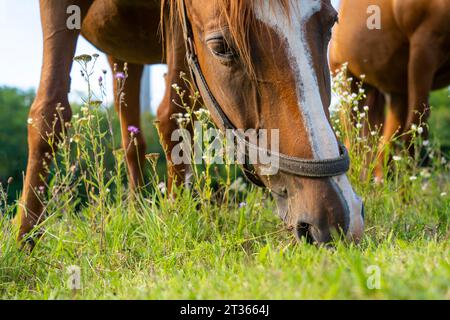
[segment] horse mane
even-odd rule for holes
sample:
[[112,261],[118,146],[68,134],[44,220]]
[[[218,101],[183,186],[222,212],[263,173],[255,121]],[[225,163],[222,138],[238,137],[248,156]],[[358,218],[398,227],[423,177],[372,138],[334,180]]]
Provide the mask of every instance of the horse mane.
[[[217,6],[221,15],[227,23],[234,46],[242,60],[250,75],[254,75],[250,46],[250,32],[257,23],[254,12],[256,7],[266,1],[269,1],[269,5],[273,8],[276,4],[280,6],[288,17],[290,13],[289,0],[213,0]],[[161,0],[161,22],[163,26],[166,22],[167,16],[164,18],[165,10],[169,10],[169,19],[170,29],[173,30],[174,26],[180,23],[183,7],[182,0]]]

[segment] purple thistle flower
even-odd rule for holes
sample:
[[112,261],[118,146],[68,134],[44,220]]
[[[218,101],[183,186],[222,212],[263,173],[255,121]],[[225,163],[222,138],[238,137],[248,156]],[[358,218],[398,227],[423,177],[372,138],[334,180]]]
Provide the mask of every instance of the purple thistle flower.
[[138,127],[134,126],[128,126],[128,131],[132,134],[138,134],[140,131]]
[[125,79],[125,74],[122,72],[117,72],[115,75],[115,79],[121,79],[121,80]]

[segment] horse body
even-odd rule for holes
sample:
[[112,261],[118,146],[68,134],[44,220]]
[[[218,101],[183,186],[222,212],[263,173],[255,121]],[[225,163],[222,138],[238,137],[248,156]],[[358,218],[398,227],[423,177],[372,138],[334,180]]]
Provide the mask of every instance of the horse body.
[[[370,113],[373,125],[383,125],[383,145],[388,143],[397,130],[404,132],[414,123],[418,124],[421,119],[426,121],[428,114],[428,99],[430,91],[447,86],[450,82],[450,2],[438,0],[390,0],[360,1],[342,0],[340,10],[340,23],[335,27],[330,52],[330,60],[332,71],[336,70],[347,61],[350,73],[357,78],[364,74],[368,98],[366,102],[371,108]],[[371,5],[377,5],[381,10],[381,29],[370,30],[367,25],[367,8]],[[384,114],[385,101],[388,102],[387,115]],[[377,171],[377,176],[381,178],[381,167]]]
[[138,64],[152,64],[161,63],[163,59],[162,52],[161,38],[158,32],[160,21],[160,1],[149,1],[135,0],[130,2],[122,0],[94,0],[83,22],[81,33],[84,37],[101,51],[117,59],[131,63]]
[[[52,128],[56,105],[61,103],[63,121],[70,121],[71,113],[67,98],[70,84],[69,76],[78,36],[82,34],[100,50],[108,54],[111,66],[128,62],[128,76],[124,89],[126,108],[116,101],[115,105],[121,119],[122,144],[127,147],[131,141],[128,126],[140,127],[139,100],[140,80],[144,64],[162,62],[162,51],[169,70],[166,79],[167,89],[157,115],[163,141],[167,150],[169,185],[182,184],[190,168],[187,164],[173,165],[171,151],[180,142],[171,140],[172,132],[179,127],[171,116],[184,111],[171,101],[182,102],[170,85],[179,82],[180,71],[188,75],[185,41],[180,21],[185,12],[192,27],[196,58],[208,85],[229,120],[239,129],[278,129],[280,133],[279,151],[290,157],[319,161],[327,161],[340,156],[340,149],[328,119],[330,96],[329,72],[326,55],[331,28],[337,15],[329,0],[233,0],[227,1],[195,0],[58,0],[40,0],[42,26],[44,35],[44,59],[40,86],[30,112],[31,123],[28,128],[29,156],[21,207],[18,217],[20,225],[19,239],[23,238],[42,219],[43,207],[35,191],[43,182],[41,177],[46,175],[43,160],[48,162],[51,149],[42,137],[49,133],[58,135],[62,129],[58,123]],[[362,201],[354,192],[345,174],[312,178],[280,172],[269,177],[259,173],[260,180],[273,192],[279,207],[280,216],[295,230],[296,234],[318,242],[328,242],[334,230],[341,230],[351,239],[359,239],[363,232]],[[139,165],[144,163],[145,142],[141,132],[132,138],[137,140],[138,148],[127,148],[126,156],[131,186],[135,189],[143,184],[142,169]],[[75,3],[82,9],[82,30],[70,30],[66,28],[67,7]],[[163,23],[164,43],[162,48],[158,32],[161,12]],[[180,83],[181,88],[189,92],[188,84]],[[114,88],[116,97],[121,93],[115,84]],[[262,172],[256,163],[256,172]]]

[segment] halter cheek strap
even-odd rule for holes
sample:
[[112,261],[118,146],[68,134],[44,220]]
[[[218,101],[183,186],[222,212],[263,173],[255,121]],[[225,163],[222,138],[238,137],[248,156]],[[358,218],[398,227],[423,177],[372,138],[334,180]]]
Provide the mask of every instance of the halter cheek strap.
[[[214,117],[217,126],[222,130],[231,130],[238,141],[246,146],[246,158],[248,158],[249,150],[253,149],[255,151],[270,155],[279,159],[277,169],[282,172],[295,176],[313,178],[322,178],[338,176],[345,174],[349,170],[350,162],[348,152],[344,145],[339,142],[339,150],[340,154],[337,158],[321,160],[298,158],[279,153],[275,153],[251,143],[242,135],[229,119],[211,91],[200,67],[194,44],[194,37],[191,24],[188,18],[186,5],[184,0],[180,2],[183,4],[182,13],[182,23],[184,38],[186,46],[186,55],[192,79],[199,92],[203,99],[205,104]],[[252,170],[252,166],[247,162],[243,165],[244,173],[249,181],[260,187],[265,187],[258,175]]]

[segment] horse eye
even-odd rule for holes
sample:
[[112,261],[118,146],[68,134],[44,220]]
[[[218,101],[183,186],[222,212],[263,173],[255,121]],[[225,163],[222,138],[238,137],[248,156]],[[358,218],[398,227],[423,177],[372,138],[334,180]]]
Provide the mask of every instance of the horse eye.
[[230,60],[236,57],[236,53],[234,49],[230,46],[224,38],[216,38],[208,40],[207,44],[212,53],[218,57],[223,59],[227,59]]

